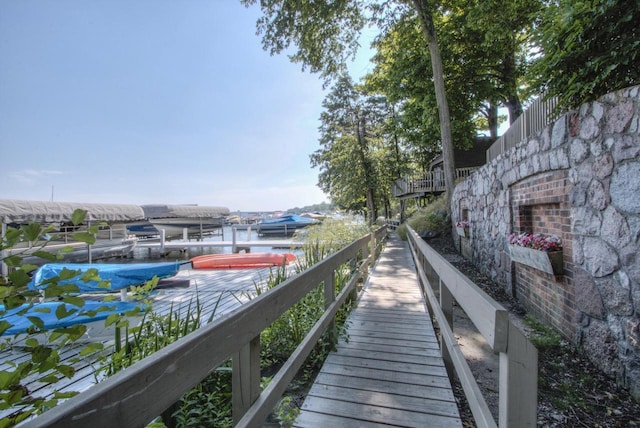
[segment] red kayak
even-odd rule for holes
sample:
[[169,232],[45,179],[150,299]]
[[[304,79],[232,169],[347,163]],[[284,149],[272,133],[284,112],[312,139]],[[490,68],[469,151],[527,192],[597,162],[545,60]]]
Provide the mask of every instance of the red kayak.
[[190,259],[193,269],[227,269],[250,268],[259,268],[277,266],[287,264],[296,259],[296,255],[289,253],[284,254],[276,253],[236,253],[234,254],[209,254],[195,257]]

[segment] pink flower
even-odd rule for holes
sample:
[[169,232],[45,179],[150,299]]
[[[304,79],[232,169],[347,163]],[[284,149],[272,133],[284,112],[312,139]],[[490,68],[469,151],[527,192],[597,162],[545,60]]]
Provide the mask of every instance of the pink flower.
[[517,234],[511,233],[508,238],[509,243],[512,245],[516,245],[544,251],[557,251],[561,249],[561,242],[560,238],[554,235],[533,234],[527,233]]

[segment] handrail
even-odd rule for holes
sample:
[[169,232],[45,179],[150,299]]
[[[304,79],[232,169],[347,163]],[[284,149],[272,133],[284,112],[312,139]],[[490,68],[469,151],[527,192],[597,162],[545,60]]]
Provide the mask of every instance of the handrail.
[[455,301],[462,308],[486,340],[493,351],[500,354],[499,411],[499,427],[535,427],[537,414],[537,371],[538,363],[537,350],[518,328],[509,321],[508,311],[490,297],[428,245],[412,228],[408,227],[409,243],[422,287],[427,297],[428,307],[435,318],[440,329],[441,337],[441,349],[449,375],[455,370],[459,378],[475,420],[478,427],[498,427],[493,417],[453,334],[453,306]]
[[[391,194],[395,197],[400,197],[404,195],[409,195],[417,193],[425,193],[442,192],[446,191],[443,171],[433,170],[414,176],[407,176],[397,180],[392,185]],[[477,167],[466,167],[455,169],[455,180],[458,181],[464,179],[477,169]]]
[[[369,266],[377,256],[386,234],[386,227],[381,227],[308,269],[244,304],[236,310],[219,318],[135,364],[24,424],[25,427],[80,427],[105,428],[114,426],[143,427],[179,400],[182,395],[199,383],[213,370],[231,357],[233,361],[233,416],[236,426],[258,426],[269,413],[324,331],[332,323],[337,311],[362,278],[366,277]],[[259,339],[262,331],[319,285],[324,283],[326,309],[323,315],[263,392],[259,391],[260,378],[259,367]],[[333,287],[335,272],[347,263],[353,264],[360,259],[360,264],[337,298]]]

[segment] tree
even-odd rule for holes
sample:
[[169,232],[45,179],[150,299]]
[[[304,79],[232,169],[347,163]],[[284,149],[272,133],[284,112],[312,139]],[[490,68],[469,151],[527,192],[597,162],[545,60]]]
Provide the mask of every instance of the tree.
[[640,1],[610,0],[581,1],[569,0],[554,0],[545,10],[537,32],[536,40],[540,50],[531,70],[537,88],[549,96],[558,96],[560,108],[569,109],[613,91],[640,83],[640,28],[637,24],[640,20]]
[[380,100],[364,96],[363,92],[355,86],[348,75],[342,75],[323,102],[324,111],[321,115],[320,141],[322,148],[311,155],[312,167],[320,167],[319,184],[320,188],[331,196],[332,200],[344,208],[358,210],[366,207],[370,224],[377,218],[380,199],[378,191],[380,187],[380,166],[376,159],[375,152],[379,150],[375,143],[379,138],[386,112],[380,109]]
[[[330,2],[310,2],[306,0],[261,0],[260,5],[263,15],[257,22],[258,33],[263,35],[262,44],[271,54],[283,52],[294,44],[298,50],[290,56],[292,61],[301,63],[325,78],[325,82],[335,80],[346,67],[346,59],[351,58],[358,46],[358,36],[368,20],[365,16],[365,3],[360,0],[337,0]],[[439,111],[441,140],[445,167],[445,182],[449,199],[452,195],[454,187],[454,172],[453,143],[451,135],[451,125],[436,31],[433,21],[434,6],[429,0],[398,0],[394,2],[381,0],[377,3],[373,2],[367,6],[376,14],[386,9],[389,17],[408,6],[418,14],[432,59],[433,79]],[[246,6],[257,4],[258,0],[240,0]]]

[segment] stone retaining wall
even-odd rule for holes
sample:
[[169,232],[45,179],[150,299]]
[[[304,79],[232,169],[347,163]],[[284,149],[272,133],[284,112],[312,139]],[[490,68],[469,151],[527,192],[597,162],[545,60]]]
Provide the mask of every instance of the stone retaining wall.
[[[535,316],[553,326],[577,345],[583,347],[594,363],[607,373],[617,378],[620,385],[629,388],[636,399],[640,397],[640,87],[633,87],[606,96],[564,116],[483,167],[455,188],[452,203],[453,221],[468,220],[470,224],[470,238],[457,238],[460,251],[514,296]],[[549,274],[511,261],[507,237],[512,231],[557,234],[563,241],[563,272],[559,275]]]

